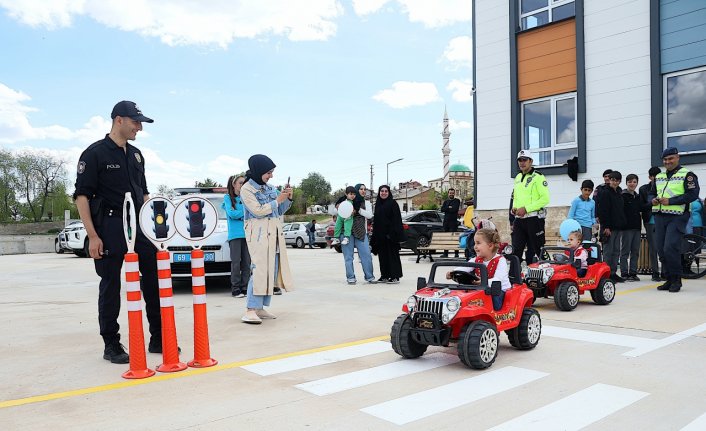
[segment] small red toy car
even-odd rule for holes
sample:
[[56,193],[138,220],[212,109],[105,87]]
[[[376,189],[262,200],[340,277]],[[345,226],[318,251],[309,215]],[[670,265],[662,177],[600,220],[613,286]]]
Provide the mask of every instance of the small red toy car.
[[[578,305],[580,296],[585,292],[589,291],[594,302],[600,305],[607,305],[613,301],[616,291],[614,282],[610,277],[610,267],[602,260],[600,246],[592,243],[588,249],[590,256],[594,250],[596,257],[589,257],[587,270],[585,276],[581,277],[577,274],[577,269],[581,267],[580,260],[574,260],[574,252],[568,247],[543,247],[541,255],[550,258],[529,265],[524,275],[525,283],[533,291],[535,298],[545,298],[552,295],[557,308],[563,311],[572,311]],[[584,247],[588,247],[587,243]]]
[[[498,280],[489,287],[486,267],[482,264],[469,262],[460,263],[446,262],[434,263],[431,269],[428,282],[422,277],[418,278],[418,289],[414,295],[410,296],[403,308],[404,313],[397,317],[391,329],[391,339],[393,350],[405,358],[416,358],[424,354],[429,346],[447,346],[456,342],[459,359],[469,367],[479,369],[490,367],[497,357],[499,341],[499,331],[505,331],[512,346],[521,350],[533,349],[539,341],[541,333],[541,319],[538,311],[532,308],[533,294],[521,281],[519,258],[507,255],[510,265],[510,280],[513,286],[504,293],[503,306],[498,310],[494,310],[492,297],[503,294]],[[480,284],[471,284],[461,277],[470,277],[468,272],[452,271],[453,277],[459,284],[449,282],[444,277],[444,283],[435,282],[436,268],[467,266],[480,269]]]

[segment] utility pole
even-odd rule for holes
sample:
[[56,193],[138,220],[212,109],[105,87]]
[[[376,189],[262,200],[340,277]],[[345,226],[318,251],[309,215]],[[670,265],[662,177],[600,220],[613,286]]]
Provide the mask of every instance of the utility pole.
[[370,199],[371,207],[372,209],[373,199],[373,190],[374,192],[373,183],[374,174],[373,171],[373,166],[371,163],[370,168],[370,184],[369,188],[370,194]]

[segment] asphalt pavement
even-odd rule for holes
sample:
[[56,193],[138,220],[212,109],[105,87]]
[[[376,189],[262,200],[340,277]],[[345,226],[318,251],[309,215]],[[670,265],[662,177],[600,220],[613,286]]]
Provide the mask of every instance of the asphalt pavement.
[[[541,314],[543,330],[538,346],[532,351],[513,350],[503,334],[497,361],[488,370],[471,370],[458,361],[455,348],[430,348],[421,359],[403,360],[390,349],[389,330],[407,297],[415,290],[417,276],[427,276],[430,264],[409,254],[402,256],[404,276],[400,285],[362,284],[362,270],[356,261],[359,285],[346,285],[342,255],[327,249],[289,249],[289,256],[296,290],[274,297],[270,311],[279,317],[254,327],[240,322],[246,300],[232,298],[227,283],[208,282],[208,316],[211,356],[220,362],[215,367],[164,374],[141,380],[124,380],[121,375],[128,367],[103,360],[97,320],[97,280],[91,260],[66,254],[0,255],[0,323],[0,423],[3,430],[330,430],[343,430],[560,429],[616,430],[630,428],[650,430],[706,429],[706,368],[700,363],[706,355],[706,280],[686,281],[681,293],[658,292],[650,281],[620,284],[613,304],[596,306],[585,293],[576,311],[559,312],[551,299],[539,299],[535,305]],[[181,361],[193,359],[193,317],[190,284],[176,283],[174,300]],[[120,319],[123,343],[127,345],[127,309],[124,301]],[[162,355],[146,353],[150,369],[161,363]]]

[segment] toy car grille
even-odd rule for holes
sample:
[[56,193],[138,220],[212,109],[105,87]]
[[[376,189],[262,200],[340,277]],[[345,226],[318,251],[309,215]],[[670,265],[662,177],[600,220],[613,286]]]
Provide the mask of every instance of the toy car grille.
[[526,278],[531,279],[541,279],[544,272],[540,269],[534,268],[528,268]]
[[426,298],[418,298],[417,307],[416,311],[433,313],[440,316],[441,315],[444,301],[434,299]]

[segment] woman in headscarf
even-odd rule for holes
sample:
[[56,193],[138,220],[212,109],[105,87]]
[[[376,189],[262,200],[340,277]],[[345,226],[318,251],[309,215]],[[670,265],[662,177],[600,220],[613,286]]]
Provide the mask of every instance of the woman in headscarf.
[[372,259],[367,232],[367,220],[372,218],[373,214],[364,198],[366,190],[365,184],[356,184],[355,188],[357,192],[353,204],[354,208],[360,208],[354,211],[351,240],[346,244],[341,246],[344,257],[346,276],[348,284],[356,284],[356,278],[353,264],[354,256],[354,248],[357,249],[358,253],[364,273],[365,281],[369,283],[377,283],[373,271]]
[[405,240],[405,234],[403,228],[399,206],[392,197],[389,186],[383,185],[379,187],[375,208],[373,230],[371,241],[373,253],[378,255],[381,275],[379,282],[390,283],[398,283],[403,274],[399,253],[400,249],[400,242]]
[[281,193],[267,183],[273,176],[274,162],[265,155],[255,154],[248,161],[249,169],[246,173],[245,182],[241,188],[240,195],[244,208],[244,227],[247,244],[251,259],[251,275],[247,290],[247,310],[241,321],[246,323],[261,324],[263,319],[273,319],[277,317],[263,308],[270,305],[272,295],[277,293],[280,288],[290,291],[293,287],[291,273],[289,267],[282,225],[283,214],[291,207],[291,189],[288,183]]

